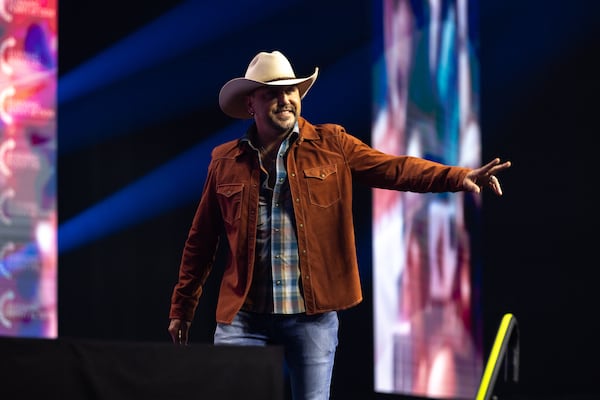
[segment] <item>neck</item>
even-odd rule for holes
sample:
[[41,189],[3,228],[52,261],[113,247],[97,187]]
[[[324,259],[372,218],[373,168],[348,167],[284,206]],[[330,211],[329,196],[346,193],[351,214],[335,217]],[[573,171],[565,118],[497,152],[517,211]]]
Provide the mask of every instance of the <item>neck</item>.
[[261,151],[269,152],[276,151],[279,147],[283,140],[293,131],[293,126],[291,129],[285,130],[280,131],[271,129],[270,130],[260,129],[260,131],[257,126],[256,137],[257,141],[257,145],[261,148]]
[[284,139],[284,136],[281,136],[269,141],[265,141],[261,139],[258,140],[259,149],[261,156],[269,158],[273,158],[279,149],[281,144]]

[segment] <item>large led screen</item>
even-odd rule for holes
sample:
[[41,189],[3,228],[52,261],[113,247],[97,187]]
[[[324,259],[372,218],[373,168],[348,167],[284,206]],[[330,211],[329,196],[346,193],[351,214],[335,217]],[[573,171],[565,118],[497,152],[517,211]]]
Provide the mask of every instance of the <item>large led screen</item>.
[[57,0],[0,0],[0,336],[57,338],[57,298],[56,281],[57,277],[56,206],[56,83],[57,61]]
[[[479,297],[481,263],[478,240],[480,233],[480,195],[469,193],[420,194],[375,189],[373,195],[374,390],[380,393],[393,393],[432,398],[473,399],[482,374],[482,326]],[[480,150],[478,66],[478,1],[456,0],[380,0],[375,8],[376,46],[373,80],[374,92],[372,142],[374,147],[389,153],[412,155],[448,164],[475,167],[480,166]]]

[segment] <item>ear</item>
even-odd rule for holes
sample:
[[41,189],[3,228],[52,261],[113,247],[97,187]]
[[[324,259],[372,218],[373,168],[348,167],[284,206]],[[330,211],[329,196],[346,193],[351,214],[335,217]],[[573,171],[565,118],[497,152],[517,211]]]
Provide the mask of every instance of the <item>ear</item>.
[[252,100],[250,95],[246,96],[246,105],[248,112],[251,116],[254,116],[254,110],[252,104]]

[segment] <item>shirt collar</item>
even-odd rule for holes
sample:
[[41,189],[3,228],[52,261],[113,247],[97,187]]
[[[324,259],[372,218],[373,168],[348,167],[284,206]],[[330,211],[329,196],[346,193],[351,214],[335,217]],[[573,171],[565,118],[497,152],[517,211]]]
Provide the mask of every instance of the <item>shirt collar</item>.
[[[256,137],[257,133],[256,129],[256,125],[254,122],[247,130],[244,135],[240,140],[240,144],[243,143],[247,145],[254,150],[258,151],[258,147],[253,144],[252,140]],[[300,133],[298,121],[297,120],[292,130],[284,140],[285,141],[289,141],[290,143],[297,139]]]

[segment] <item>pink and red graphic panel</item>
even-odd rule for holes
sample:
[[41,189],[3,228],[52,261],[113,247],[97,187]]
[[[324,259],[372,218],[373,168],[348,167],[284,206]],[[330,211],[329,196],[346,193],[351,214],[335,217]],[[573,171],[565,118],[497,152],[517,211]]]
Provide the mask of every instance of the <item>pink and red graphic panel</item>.
[[56,123],[57,61],[58,40],[57,17],[57,0],[0,0],[0,336],[57,338],[57,247],[56,148],[57,144]]

